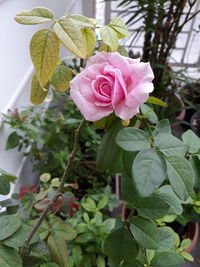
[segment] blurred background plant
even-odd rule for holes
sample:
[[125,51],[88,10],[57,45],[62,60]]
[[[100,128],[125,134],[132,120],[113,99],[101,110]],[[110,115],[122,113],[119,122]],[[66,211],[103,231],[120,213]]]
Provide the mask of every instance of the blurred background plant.
[[[120,11],[119,14],[125,18],[128,27],[130,30],[133,25],[137,25],[133,33],[129,47],[129,55],[132,57],[136,57],[141,56],[142,60],[146,62],[151,62],[151,65],[154,71],[155,77],[154,82],[155,88],[153,95],[161,99],[170,104],[170,108],[165,109],[159,106],[157,112],[161,118],[165,118],[166,116],[174,122],[183,108],[183,104],[180,104],[180,100],[177,96],[181,87],[188,84],[190,85],[196,83],[195,79],[190,79],[184,67],[174,70],[169,62],[170,57],[174,48],[176,47],[176,43],[179,35],[187,24],[199,14],[200,10],[196,8],[197,4],[197,0],[179,0],[175,1],[163,0],[151,0],[147,1],[143,0],[112,0],[113,2],[117,2],[117,7]],[[142,55],[134,53],[134,44],[135,44],[143,33]],[[185,108],[190,108],[188,101]],[[138,27],[138,23],[140,23],[140,27]],[[198,95],[199,93],[199,86],[198,88]]]
[[[5,121],[14,131],[9,135],[6,146],[6,149],[12,149],[17,147],[19,151],[23,151],[24,155],[29,157],[33,163],[33,170],[39,172],[39,174],[46,173],[50,173],[54,177],[60,177],[62,174],[66,166],[66,158],[68,157],[73,145],[72,139],[73,141],[74,132],[81,120],[80,112],[77,109],[66,93],[55,92],[51,104],[48,109],[35,106],[29,106],[22,111],[16,110],[10,111],[10,115],[5,115]],[[89,122],[85,124],[80,136],[80,148],[75,157],[69,182],[77,183],[79,186],[79,193],[81,197],[86,191],[93,188],[97,190],[107,184],[111,184],[111,178],[105,172],[101,174],[95,169],[96,165],[96,155],[101,138],[101,131],[99,131]]]

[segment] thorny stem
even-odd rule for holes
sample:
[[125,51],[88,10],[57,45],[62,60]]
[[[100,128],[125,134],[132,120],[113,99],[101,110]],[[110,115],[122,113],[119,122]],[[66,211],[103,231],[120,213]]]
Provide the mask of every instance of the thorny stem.
[[74,145],[72,150],[68,158],[67,165],[64,172],[62,177],[61,182],[55,194],[55,195],[51,201],[48,205],[44,210],[40,216],[37,222],[32,229],[32,230],[29,234],[25,240],[23,245],[20,251],[20,254],[22,258],[25,256],[27,251],[29,247],[29,244],[34,235],[35,234],[45,218],[46,218],[49,212],[53,206],[56,202],[60,195],[61,195],[69,173],[72,162],[73,162],[76,151],[78,150],[79,140],[80,131],[85,122],[85,119],[83,119],[78,127],[75,131],[75,136]]

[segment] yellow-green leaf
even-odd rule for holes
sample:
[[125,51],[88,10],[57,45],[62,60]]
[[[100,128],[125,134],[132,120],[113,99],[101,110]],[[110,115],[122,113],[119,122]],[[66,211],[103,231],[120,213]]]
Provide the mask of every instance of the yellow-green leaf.
[[117,51],[118,47],[118,37],[116,31],[114,30],[110,27],[106,25],[100,28],[100,35],[104,43],[108,45],[111,49],[112,53],[113,52]]
[[94,28],[96,24],[96,19],[86,17],[86,16],[81,15],[77,14],[72,14],[74,15],[69,15],[68,18],[69,18],[77,25],[81,26]]
[[96,44],[96,35],[94,31],[92,29],[88,28],[82,28],[81,30],[83,37],[87,53],[87,57],[91,56],[93,54]]
[[126,57],[130,57],[129,56],[128,52],[124,46],[119,45],[117,52],[121,55]]
[[59,56],[59,41],[56,35],[53,31],[47,29],[43,29],[39,31],[32,37],[32,38],[30,46],[30,51],[33,63],[35,68],[36,74],[37,77],[41,85],[43,86],[48,82],[52,75],[57,65],[57,63]]
[[68,259],[68,255],[66,242],[63,237],[59,234],[53,234],[48,237],[47,244],[48,247],[51,255],[51,259],[55,261],[61,267],[69,267]]
[[125,23],[121,18],[117,17],[115,19],[114,17],[111,21],[109,26],[117,32],[118,38],[130,37],[130,35],[129,31],[128,31]]
[[31,88],[31,92],[30,99],[31,103],[37,105],[42,103],[45,99],[48,93],[49,83],[47,84],[45,88],[42,88],[35,74],[34,74],[32,79]]
[[168,104],[159,99],[155,97],[149,97],[147,101],[149,103],[150,103],[162,106],[167,107],[168,105]]
[[56,68],[51,80],[52,85],[54,86],[57,91],[64,92],[68,90],[69,88],[69,82],[71,81],[72,77],[72,71],[67,67],[63,65],[58,65]]
[[111,48],[103,42],[102,42],[101,46],[99,48],[99,52],[105,51],[106,52],[111,52]]
[[36,7],[38,8],[34,8],[31,10],[25,11],[20,13],[15,16],[15,20],[19,23],[21,24],[32,25],[44,23],[49,21],[53,19],[53,15],[50,9],[42,7]]
[[59,21],[54,24],[54,28],[55,32],[62,43],[67,49],[77,56],[81,58],[85,58],[86,56],[86,50],[84,46],[84,40],[82,34],[80,30],[69,18],[65,17],[66,18],[61,18]]

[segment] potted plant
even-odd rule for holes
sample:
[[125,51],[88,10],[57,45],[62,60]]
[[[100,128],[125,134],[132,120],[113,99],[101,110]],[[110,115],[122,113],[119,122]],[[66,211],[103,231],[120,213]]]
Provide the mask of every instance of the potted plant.
[[166,116],[174,121],[181,111],[181,106],[179,101],[176,96],[179,92],[180,85],[179,76],[180,71],[174,71],[169,62],[170,55],[175,47],[177,39],[183,28],[192,19],[199,13],[199,10],[194,11],[194,8],[198,1],[193,0],[193,1],[188,0],[184,1],[180,0],[176,1],[163,0],[155,1],[131,0],[123,0],[119,2],[118,7],[123,9],[123,11],[119,13],[123,16],[128,18],[126,22],[128,26],[132,26],[139,21],[142,22],[140,27],[134,29],[133,39],[132,44],[142,32],[144,34],[143,49],[141,57],[146,62],[150,62],[155,75],[154,84],[155,85],[154,96],[158,97],[166,102],[171,104],[170,108],[167,111],[160,108],[158,110],[159,118],[165,118]]
[[[48,94],[50,82],[59,91],[67,91],[70,83],[70,96],[80,111],[83,117],[74,133],[74,141],[70,152],[66,160],[66,166],[61,178],[51,179],[51,174],[42,174],[40,188],[32,187],[22,187],[16,198],[21,200],[22,208],[9,214],[7,210],[0,218],[2,229],[0,236],[0,256],[3,263],[20,266],[57,266],[66,267],[80,259],[84,247],[73,245],[70,252],[70,243],[80,234],[76,241],[80,243],[92,240],[91,247],[88,247],[87,254],[91,252],[96,245],[99,255],[95,262],[90,259],[82,266],[107,266],[111,267],[122,266],[163,266],[167,264],[178,267],[189,256],[182,251],[183,244],[179,247],[176,234],[173,229],[168,226],[158,225],[157,220],[166,215],[181,215],[183,211],[183,205],[192,201],[190,197],[194,195],[195,189],[195,168],[190,159],[194,157],[199,157],[199,139],[188,132],[184,135],[182,141],[173,136],[167,119],[159,120],[153,109],[154,105],[166,105],[162,100],[148,95],[154,90],[152,82],[154,76],[150,64],[124,56],[125,50],[119,47],[118,39],[129,35],[124,22],[119,18],[114,18],[109,25],[97,26],[95,20],[79,15],[68,15],[59,19],[55,19],[51,10],[42,7],[17,14],[16,19],[21,24],[34,24],[52,21],[52,27],[35,33],[31,41],[30,50],[36,73],[33,77],[31,89],[31,101],[35,104],[41,104]],[[114,227],[112,219],[103,220],[101,211],[109,202],[110,192],[106,198],[105,193],[100,197],[94,195],[84,199],[82,203],[77,203],[77,199],[68,190],[72,185],[68,181],[75,158],[81,147],[79,140],[82,131],[87,120],[99,128],[104,129],[105,133],[97,154],[97,168],[101,171],[107,170],[112,174],[120,173],[122,177],[121,184],[123,197],[130,212],[123,221],[118,217]],[[77,73],[59,63],[59,48],[61,43],[80,59],[81,72]],[[96,27],[100,28],[100,35],[103,42],[101,49],[95,56],[91,56],[96,46],[96,36],[94,32]],[[83,213],[76,213],[78,217],[68,218],[81,207],[91,214]],[[94,237],[99,238],[95,244]]]

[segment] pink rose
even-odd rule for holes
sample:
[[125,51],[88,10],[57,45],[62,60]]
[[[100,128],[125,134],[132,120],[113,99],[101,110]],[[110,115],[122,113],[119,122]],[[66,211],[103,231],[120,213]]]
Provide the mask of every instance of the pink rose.
[[140,62],[140,59],[133,59],[122,56],[118,53],[111,53],[101,52],[89,59],[85,69],[80,72],[70,83],[71,89],[70,93],[73,100],[87,121],[95,121],[107,116],[113,112],[119,117],[124,120],[130,119],[139,112],[139,108],[143,103],[147,101],[149,95],[153,90],[153,85],[152,81],[154,77],[152,70],[149,63],[144,63]]

